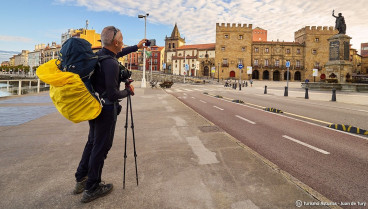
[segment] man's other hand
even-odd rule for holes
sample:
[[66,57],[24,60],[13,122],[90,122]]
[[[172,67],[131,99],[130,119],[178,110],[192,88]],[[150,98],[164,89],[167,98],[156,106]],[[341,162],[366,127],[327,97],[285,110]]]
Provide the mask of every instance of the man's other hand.
[[143,45],[145,44],[144,43],[149,39],[142,39],[137,45],[138,49],[143,49],[148,47]]

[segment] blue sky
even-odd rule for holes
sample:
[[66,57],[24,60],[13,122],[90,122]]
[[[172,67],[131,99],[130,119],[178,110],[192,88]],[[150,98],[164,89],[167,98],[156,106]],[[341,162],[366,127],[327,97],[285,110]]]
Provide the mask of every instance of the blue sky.
[[85,21],[89,20],[89,29],[95,29],[99,34],[105,26],[114,25],[122,30],[125,44],[130,45],[136,44],[144,35],[144,20],[136,18],[138,14],[151,13],[147,20],[147,37],[156,39],[158,45],[164,46],[165,35],[170,36],[173,26],[177,22],[180,32],[185,38],[188,44],[215,43],[215,23],[232,23],[253,24],[253,28],[258,27],[268,30],[268,41],[277,40],[294,41],[294,32],[305,26],[334,26],[336,20],[331,15],[334,8],[336,16],[340,11],[345,18],[347,26],[347,35],[352,37],[353,48],[360,50],[360,42],[368,42],[368,14],[366,10],[366,0],[356,0],[352,1],[346,0],[255,0],[169,0],[68,0],[4,0],[1,5],[0,17],[2,21],[0,34],[0,60],[6,59],[9,55],[5,55],[1,51],[14,51],[18,52],[24,49],[32,51],[35,45],[41,43],[50,43],[54,41],[60,43],[61,34],[71,28],[77,29],[85,26]]

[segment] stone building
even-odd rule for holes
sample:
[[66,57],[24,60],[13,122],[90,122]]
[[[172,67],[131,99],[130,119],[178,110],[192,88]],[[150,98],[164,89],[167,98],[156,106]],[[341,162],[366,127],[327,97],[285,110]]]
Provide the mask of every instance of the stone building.
[[361,47],[362,63],[361,70],[363,74],[368,74],[368,43],[361,43]]
[[270,42],[264,41],[266,42],[253,42],[252,47],[252,79],[266,80],[270,80],[277,81],[287,80],[287,73],[286,62],[289,61],[290,62],[289,75],[289,80],[295,80],[300,81],[304,75],[304,60],[303,58],[304,54],[303,45],[297,42],[290,42],[268,41]]
[[230,23],[225,24],[223,23],[220,25],[218,22],[216,25],[216,43],[215,52],[216,54],[215,63],[217,63],[217,69],[219,69],[219,73],[215,73],[215,78],[219,77],[225,79],[231,78],[234,79],[239,79],[241,74],[242,79],[249,79],[248,75],[246,74],[246,70],[243,69],[241,73],[238,68],[238,64],[242,64],[246,69],[246,66],[251,66],[252,50],[252,24],[246,25],[248,24],[234,24],[230,25]]
[[358,54],[358,51],[356,49],[350,48],[350,56],[349,61],[352,63],[353,67],[352,73],[355,74],[361,74],[362,72],[361,63],[362,65],[362,56]]
[[165,42],[165,55],[164,59],[166,64],[166,67],[165,72],[168,73],[172,74],[172,64],[171,58],[168,57],[168,53],[173,52],[175,53],[177,48],[184,45],[185,43],[185,38],[182,38],[179,31],[176,22],[175,25],[170,37],[167,37],[166,35]]
[[295,32],[294,37],[296,42],[304,45],[303,52],[304,67],[303,72],[302,80],[307,79],[311,81],[314,79],[313,74],[313,69],[318,69],[318,76],[315,77],[315,81],[319,81],[326,78],[326,70],[324,66],[329,60],[329,43],[328,39],[339,32],[331,26],[330,27],[324,26],[325,27],[320,26],[316,27],[317,26],[307,26]]

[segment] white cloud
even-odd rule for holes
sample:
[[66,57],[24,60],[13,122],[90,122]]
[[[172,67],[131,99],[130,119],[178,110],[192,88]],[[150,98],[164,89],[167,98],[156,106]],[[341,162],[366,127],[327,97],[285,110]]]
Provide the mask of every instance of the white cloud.
[[11,42],[20,42],[27,43],[31,43],[34,41],[30,38],[24,37],[14,36],[10,36],[0,35],[0,41]]
[[341,12],[345,18],[347,26],[347,34],[353,38],[351,42],[356,49],[360,49],[360,43],[368,41],[363,34],[368,34],[368,14],[366,11],[366,0],[355,0],[353,4],[350,0],[326,0],[322,1],[312,0],[219,0],[185,0],[187,1],[173,0],[169,1],[163,0],[152,0],[148,2],[143,0],[59,0],[60,3],[72,4],[88,8],[93,11],[107,11],[116,12],[123,15],[135,16],[140,13],[150,13],[148,22],[170,25],[172,25],[177,21],[180,32],[186,39],[187,43],[208,43],[215,42],[215,25],[217,22],[222,23],[232,23],[253,24],[253,28],[258,27],[268,30],[268,40],[277,40],[294,41],[294,32],[306,26],[334,26],[335,20],[332,16],[332,10],[335,9],[335,13]]

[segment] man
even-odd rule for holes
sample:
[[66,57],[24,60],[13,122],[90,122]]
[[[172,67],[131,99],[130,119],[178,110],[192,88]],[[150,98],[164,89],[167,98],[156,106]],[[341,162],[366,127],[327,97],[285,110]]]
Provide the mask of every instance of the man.
[[124,90],[120,90],[119,69],[119,64],[116,58],[118,58],[140,49],[145,48],[144,44],[146,39],[141,40],[137,45],[129,47],[123,48],[123,37],[121,31],[113,26],[109,26],[104,28],[101,34],[101,40],[103,48],[95,54],[100,56],[107,55],[112,56],[101,61],[100,70],[95,70],[92,81],[95,90],[102,97],[103,105],[102,111],[98,117],[89,121],[90,128],[87,142],[84,149],[83,155],[75,175],[77,183],[73,193],[78,194],[84,192],[81,201],[86,203],[110,193],[114,185],[101,183],[101,179],[103,164],[112,145],[119,106],[118,100],[134,94],[134,87],[128,84]]

